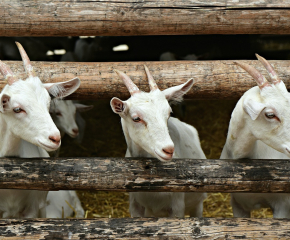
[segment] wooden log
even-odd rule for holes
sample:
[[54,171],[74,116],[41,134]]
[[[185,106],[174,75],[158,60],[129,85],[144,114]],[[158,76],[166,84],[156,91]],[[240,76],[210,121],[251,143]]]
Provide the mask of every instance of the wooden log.
[[[148,84],[143,65],[147,65],[161,90],[173,86],[186,82],[188,79],[193,78],[195,82],[194,86],[186,96],[186,98],[197,99],[237,99],[247,90],[257,85],[251,76],[242,69],[234,64],[233,61],[174,61],[172,62],[119,62],[93,63],[37,62],[32,63],[38,76],[42,81],[57,82],[68,80],[76,76],[81,79],[81,85],[77,92],[70,97],[70,99],[94,99],[118,97],[124,100],[129,97],[129,93],[126,87],[113,70],[116,69],[126,72],[141,90],[145,91],[149,91]],[[290,61],[286,61],[270,61],[273,65],[281,79],[290,90]],[[5,61],[15,73],[25,78],[22,62],[16,61]],[[258,61],[242,61],[255,67],[267,77],[267,73]],[[0,90],[6,85],[1,75],[0,84]]]
[[0,189],[20,189],[53,190],[65,189],[88,190],[125,191],[130,192],[139,191],[188,192],[186,191],[201,192],[285,192],[290,193],[290,161],[286,160],[205,160],[179,159],[166,163],[160,161],[155,159],[98,158],[42,159],[26,159],[2,158],[0,161]]
[[290,2],[281,0],[277,1],[261,1],[257,0],[253,1],[246,0],[240,1],[231,0],[229,1],[221,0],[213,1],[207,0],[199,1],[191,0],[187,1],[177,0],[129,1],[117,0],[99,1],[95,0],[87,1],[80,0],[68,1],[55,0],[45,1],[40,1],[28,0],[24,1],[14,0],[2,0],[0,4],[0,36],[76,36],[85,35],[100,36],[145,35],[181,35],[204,34],[289,34],[290,18]]
[[14,219],[0,220],[0,231],[1,239],[18,239],[45,239],[49,240],[62,239],[150,239],[167,240],[188,239],[289,239],[290,235],[289,231],[290,225],[289,219],[269,219],[229,218],[225,219],[221,218],[189,218],[185,219],[151,218],[122,218],[116,219],[104,218],[88,219],[67,219],[63,220],[51,219],[37,219],[15,220]]

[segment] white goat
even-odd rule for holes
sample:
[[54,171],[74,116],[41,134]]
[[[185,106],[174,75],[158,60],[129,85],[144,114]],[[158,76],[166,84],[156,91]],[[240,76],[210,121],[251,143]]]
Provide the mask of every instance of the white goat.
[[[4,77],[8,84],[3,89],[0,95],[1,104],[0,109],[0,157],[14,156],[26,158],[29,157],[50,157],[45,150],[50,151],[56,150],[60,146],[61,140],[60,134],[49,114],[49,108],[51,99],[50,95],[57,98],[67,96],[76,90],[80,84],[80,80],[76,78],[66,82],[58,83],[42,83],[40,79],[35,75],[29,59],[21,44],[17,43],[28,77],[25,81],[17,79],[9,67],[0,61],[0,71]],[[0,217],[5,218],[24,218],[45,217],[45,211],[47,191],[0,189]]]
[[[256,54],[258,59],[265,67],[270,77],[270,84],[263,75],[259,73],[256,69],[244,63],[236,63],[250,74],[256,81],[258,85],[248,90],[241,98],[238,102],[232,114],[231,118],[226,142],[221,155],[221,159],[241,159],[245,158],[256,159],[289,159],[290,155],[290,137],[289,133],[290,129],[290,96],[284,84],[278,77],[271,65],[263,58]],[[234,217],[250,217],[250,211],[254,209],[258,209],[262,207],[270,207],[273,211],[274,218],[279,218],[290,217],[290,194],[276,193],[232,193],[231,203],[233,208]]]
[[[195,128],[178,120],[170,116],[171,110],[168,100],[181,101],[184,94],[189,91],[193,84],[192,79],[183,84],[160,91],[155,82],[146,65],[145,70],[147,75],[151,91],[149,93],[141,92],[128,76],[122,72],[116,70],[116,72],[123,81],[132,96],[126,101],[122,101],[116,97],[111,100],[111,106],[113,111],[120,115],[123,130],[127,143],[127,147],[126,157],[155,157],[162,161],[169,161],[173,158],[193,158],[204,159],[206,158],[201,148],[198,134]],[[206,197],[206,193],[180,193],[166,192],[152,193],[139,192],[130,194],[130,212],[132,217],[162,217],[166,216],[175,217],[184,217],[184,213],[193,216],[202,216],[203,205],[203,201]]]
[[46,217],[49,218],[65,218],[72,217],[75,215],[76,218],[80,218],[84,217],[84,211],[81,205],[81,203],[76,193],[76,191],[71,191],[73,190],[67,191],[62,190],[60,191],[49,191],[47,198]]
[[[83,104],[75,103],[70,100],[54,100],[50,106],[50,113],[56,125],[60,131],[62,137],[67,133],[70,137],[74,138],[78,137],[81,142],[83,134],[85,126],[85,122],[82,118],[79,112],[84,112],[89,110],[93,108],[92,104],[88,106]],[[75,191],[50,191],[48,194],[47,199],[46,216],[49,218],[53,218],[72,217],[75,210],[75,217],[77,218],[84,217],[84,211],[82,207],[79,199]],[[55,153],[55,157],[58,157],[60,148],[58,148]],[[80,127],[81,132],[78,125],[82,125]]]
[[[83,138],[86,124],[85,121],[80,114],[80,112],[84,112],[89,110],[93,108],[93,104],[88,106],[83,104],[75,103],[70,100],[54,100],[50,106],[50,113],[53,120],[57,127],[60,131],[62,139],[66,133],[71,137],[76,139],[80,144]],[[51,156],[59,157],[60,149],[59,147]]]
[[56,100],[52,102],[51,101],[50,109],[50,113],[54,122],[60,131],[61,133],[62,138],[66,132],[70,137],[75,138],[79,135],[79,128],[77,124],[77,117],[81,115],[77,115],[78,112],[83,112],[88,111],[93,108],[93,105],[86,105],[78,103],[74,103],[73,101],[69,100]]

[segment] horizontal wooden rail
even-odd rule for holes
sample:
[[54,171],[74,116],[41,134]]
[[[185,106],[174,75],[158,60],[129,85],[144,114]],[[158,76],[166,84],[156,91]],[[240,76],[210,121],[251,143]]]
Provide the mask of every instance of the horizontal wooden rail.
[[70,189],[85,190],[96,190],[125,191],[129,192],[136,191],[168,191],[181,192],[185,191],[206,192],[285,192],[290,193],[290,160],[207,160],[177,159],[173,161],[165,163],[155,159],[117,158],[102,158],[32,159],[28,159],[0,158],[0,189],[25,189],[48,190]]
[[91,35],[95,36],[148,35],[180,35],[203,34],[289,34],[290,20],[290,2],[281,0],[275,1],[261,1],[257,0],[253,1],[247,0],[240,1],[230,0],[229,1],[221,0],[214,1],[208,0],[199,1],[191,0],[186,1],[178,0],[155,0],[135,1],[113,0],[104,1],[94,0],[87,1],[81,0],[57,0],[43,1],[27,0],[23,1],[15,0],[2,0],[0,3],[0,36],[70,36]]
[[[77,92],[70,97],[73,99],[94,99],[118,97],[124,99],[129,98],[129,93],[126,87],[113,70],[118,69],[127,73],[141,90],[145,91],[149,90],[148,84],[143,65],[146,64],[149,68],[157,83],[161,90],[171,86],[183,83],[193,77],[195,84],[185,98],[206,99],[237,99],[246,91],[252,87],[257,85],[250,75],[231,61],[175,61],[173,62],[112,62],[92,63],[66,62],[33,62],[33,65],[38,75],[42,81],[58,82],[70,79],[77,76],[81,79],[81,85]],[[270,61],[285,84],[290,90],[290,60],[285,61]],[[24,71],[22,62],[18,61],[5,61],[12,69],[16,73],[23,76]],[[267,77],[267,73],[258,61],[243,61],[255,67],[259,70]],[[5,85],[2,76],[0,76],[0,91]]]
[[290,220],[286,219],[248,219],[230,218],[226,219],[218,218],[189,218],[185,219],[151,218],[123,218],[116,219],[101,218],[97,219],[69,219],[65,220],[39,219],[15,220],[0,220],[0,233],[1,239],[52,239],[69,239],[73,240],[86,239],[156,239],[160,240],[195,239],[289,239],[290,235],[289,229],[290,227]]

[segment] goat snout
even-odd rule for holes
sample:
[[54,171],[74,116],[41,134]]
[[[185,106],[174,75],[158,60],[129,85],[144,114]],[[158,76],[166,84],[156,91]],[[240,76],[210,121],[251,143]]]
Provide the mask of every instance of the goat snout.
[[55,144],[59,145],[57,144],[59,144],[61,139],[60,135],[51,135],[50,137],[49,135],[49,140]]
[[72,132],[76,135],[78,135],[79,131],[77,128],[75,128],[71,130],[73,131]]
[[163,148],[162,151],[167,155],[171,155],[172,156],[174,152],[174,147],[172,146],[168,146],[170,147]]

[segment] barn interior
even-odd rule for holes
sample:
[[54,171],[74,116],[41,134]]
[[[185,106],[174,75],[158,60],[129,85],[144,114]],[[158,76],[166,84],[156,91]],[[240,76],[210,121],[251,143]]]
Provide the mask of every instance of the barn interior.
[[[194,61],[255,59],[255,52],[269,60],[285,60],[290,59],[290,35],[192,35],[190,36],[141,36],[119,37],[95,37],[91,36],[75,37],[15,37],[11,38],[5,37],[0,37],[0,60],[21,60],[15,41],[22,44],[32,61],[98,62],[145,61],[157,61],[190,60]],[[124,157],[126,150],[126,143],[123,135],[119,116],[113,113],[109,104],[109,99],[102,99],[97,101],[81,101],[81,103],[95,106],[91,111],[81,113],[86,122],[84,136],[81,142],[74,140],[67,135],[63,138],[59,157]],[[198,99],[186,100],[182,104],[172,106],[174,116],[195,127],[198,131],[203,151],[208,159],[218,159],[225,142],[231,113],[238,99],[232,100],[210,100]],[[123,217],[129,217],[128,193],[96,191],[78,191],[87,218],[104,217],[116,218]],[[204,217],[233,217],[230,203],[230,195],[226,193],[210,193],[204,203]],[[258,211],[253,211],[252,216],[259,218],[272,217],[271,209],[262,209]]]

